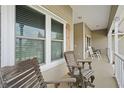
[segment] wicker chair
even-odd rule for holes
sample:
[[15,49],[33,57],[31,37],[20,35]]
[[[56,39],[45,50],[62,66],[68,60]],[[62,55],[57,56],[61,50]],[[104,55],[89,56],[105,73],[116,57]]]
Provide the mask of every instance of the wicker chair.
[[38,62],[36,58],[32,58],[34,59],[28,59],[30,60],[23,61],[19,63],[14,66],[10,66],[4,67],[0,69],[0,75],[1,87],[6,88],[43,88],[47,87],[47,84],[54,84],[56,88],[57,87],[58,87],[60,83],[65,83],[65,82],[70,84],[70,87],[72,87],[74,82],[76,82],[76,79],[74,78],[67,78],[62,80],[54,81],[46,81],[44,80],[41,72],[39,66]]
[[[74,53],[73,51],[67,51],[69,52],[65,52],[64,55],[66,61],[69,71],[69,73],[68,73],[71,77],[76,78],[76,83],[74,84],[78,87],[84,87],[85,88],[89,86],[91,87],[95,87],[96,86],[92,84],[95,78],[93,74],[93,71],[91,67],[91,62],[93,61],[89,60],[78,60],[78,62],[75,58]],[[88,63],[89,67],[87,70],[85,67],[84,68],[85,63]],[[79,64],[82,63],[82,66]]]

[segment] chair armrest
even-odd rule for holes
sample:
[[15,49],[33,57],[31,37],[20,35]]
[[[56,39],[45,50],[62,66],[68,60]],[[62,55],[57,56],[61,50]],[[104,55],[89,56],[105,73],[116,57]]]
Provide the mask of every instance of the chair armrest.
[[61,84],[59,83],[75,83],[76,81],[76,79],[74,78],[68,78],[59,80],[51,81],[45,81],[46,84],[54,84],[55,87],[57,87]]
[[79,65],[69,65],[70,67],[75,68],[81,69],[83,67]]
[[82,68],[84,68],[84,64],[87,63],[89,65],[89,69],[92,69],[91,65],[92,61],[93,60],[87,59],[83,59],[85,60],[77,60],[77,63],[82,63]]
[[82,60],[77,60],[78,63],[92,63],[92,60],[86,60],[88,59],[84,60],[86,59]]

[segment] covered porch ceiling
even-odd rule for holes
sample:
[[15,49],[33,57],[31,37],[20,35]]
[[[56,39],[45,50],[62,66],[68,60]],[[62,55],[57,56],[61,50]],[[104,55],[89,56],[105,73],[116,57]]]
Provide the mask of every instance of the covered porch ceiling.
[[73,10],[73,21],[74,23],[78,23],[82,22],[86,23],[88,27],[92,30],[96,30],[107,29],[109,18],[110,13],[111,9],[111,5],[71,5],[71,7]]

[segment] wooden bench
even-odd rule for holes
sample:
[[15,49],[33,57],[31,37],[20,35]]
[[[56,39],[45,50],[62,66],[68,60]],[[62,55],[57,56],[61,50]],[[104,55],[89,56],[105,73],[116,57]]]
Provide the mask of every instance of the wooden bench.
[[55,81],[46,81],[44,80],[41,72],[39,66],[37,59],[38,58],[32,58],[34,59],[30,59],[20,62],[17,64],[13,66],[7,66],[0,69],[0,77],[1,87],[6,88],[46,88],[47,86],[47,84],[54,84],[56,88],[57,87],[58,87],[59,84],[65,82],[63,83],[67,82],[65,83],[70,83],[70,87],[72,87],[73,83],[77,81],[76,80],[75,78],[69,78],[61,80]]

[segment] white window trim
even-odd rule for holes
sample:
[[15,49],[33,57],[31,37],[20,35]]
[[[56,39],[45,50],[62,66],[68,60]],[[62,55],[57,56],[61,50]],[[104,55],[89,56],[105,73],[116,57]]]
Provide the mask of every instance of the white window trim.
[[6,66],[6,65],[10,66],[15,64],[15,6],[9,5],[2,5],[1,8],[1,67]]
[[[15,42],[16,38],[15,31],[15,17],[16,19],[15,14],[16,13],[15,8],[17,6],[10,5],[12,6],[2,6],[1,9],[1,66],[12,65],[16,64],[15,63]],[[41,70],[44,71],[45,71],[58,65],[64,63],[64,58],[57,60],[51,62],[51,19],[53,19],[63,24],[64,26],[64,34],[63,32],[64,40],[63,38],[64,44],[63,42],[64,51],[65,53],[66,47],[66,24],[67,22],[61,18],[45,8],[41,6],[37,5],[38,6],[32,5],[34,6],[30,5],[28,6],[42,13],[43,14],[45,14],[46,18],[46,26],[47,26],[45,30],[46,31],[45,46],[45,64],[43,65],[41,65]],[[34,39],[36,39],[35,37]]]
[[[90,35],[86,35],[86,46],[87,46],[87,37],[90,38],[90,47],[92,45],[91,40],[92,42],[91,37]],[[90,51],[86,50],[86,54],[87,53]],[[86,47],[86,48],[87,48],[87,47]]]

